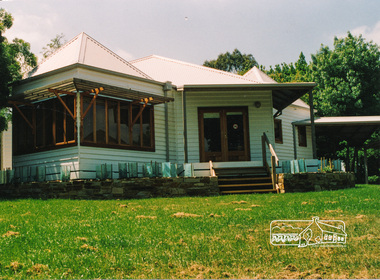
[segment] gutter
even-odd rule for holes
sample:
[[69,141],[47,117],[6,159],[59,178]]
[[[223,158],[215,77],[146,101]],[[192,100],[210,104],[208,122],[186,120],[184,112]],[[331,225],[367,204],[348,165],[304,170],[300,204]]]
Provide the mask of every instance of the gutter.
[[255,84],[201,84],[183,85],[178,87],[178,91],[185,91],[183,90],[192,91],[206,90],[210,91],[215,90],[221,91],[219,90],[270,90],[301,89],[310,90],[316,86],[316,83],[312,82],[308,82],[306,83],[285,83],[281,84],[277,83]]

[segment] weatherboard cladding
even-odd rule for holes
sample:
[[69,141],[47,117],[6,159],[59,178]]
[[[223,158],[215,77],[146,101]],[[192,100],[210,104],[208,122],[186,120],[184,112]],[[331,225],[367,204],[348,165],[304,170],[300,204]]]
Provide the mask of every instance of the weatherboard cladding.
[[[274,144],[276,152],[278,156],[281,160],[290,160],[294,159],[294,153],[293,136],[292,123],[296,120],[305,119],[310,117],[310,112],[308,107],[303,107],[303,101],[298,100],[288,107],[283,110],[283,114],[276,118],[282,120],[282,126],[283,142],[282,144],[278,143]],[[296,134],[297,156],[299,158],[313,158],[311,146],[311,126],[306,127],[307,141],[307,147],[298,146],[298,132],[296,128]],[[275,113],[276,109],[272,112]],[[296,106],[299,104],[301,106]]]
[[[188,156],[189,162],[199,162],[199,137],[198,114],[198,107],[215,107],[244,106],[248,106],[249,139],[250,143],[251,161],[255,161],[262,160],[261,141],[261,136],[265,131],[271,142],[274,143],[274,131],[272,119],[271,92],[267,91],[268,92],[255,92],[254,94],[238,92],[220,93],[206,94],[202,92],[191,93],[187,95],[187,110],[188,132]],[[261,107],[257,108],[253,105],[257,101],[261,101]],[[233,100],[230,96],[234,96]]]
[[[47,175],[46,179],[47,181],[60,179],[60,165],[67,165],[71,167],[71,171],[79,171],[78,148],[76,145],[75,147],[69,147],[46,151],[17,156],[13,156],[13,168],[16,169],[21,167],[26,168],[35,168],[38,166],[45,166]],[[71,172],[71,179],[78,179],[78,172]]]

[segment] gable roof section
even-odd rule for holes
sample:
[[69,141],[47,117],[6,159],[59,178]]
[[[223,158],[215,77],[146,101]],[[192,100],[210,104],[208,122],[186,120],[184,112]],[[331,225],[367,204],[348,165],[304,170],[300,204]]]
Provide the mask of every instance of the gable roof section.
[[255,81],[259,83],[277,83],[276,81],[271,78],[259,69],[258,67],[254,66],[254,67],[244,74],[243,77]]
[[200,85],[245,84],[256,84],[256,82],[243,76],[219,70],[212,68],[189,63],[155,55],[150,56],[132,61],[130,63],[146,73],[155,80],[162,82],[165,82],[169,80],[178,87],[181,87],[185,85]]
[[308,109],[310,108],[308,104],[301,99],[297,99],[296,101],[291,104],[293,105],[304,108]]
[[[243,75],[245,76],[244,77],[257,82],[261,84],[279,84],[275,80],[271,78],[257,67],[255,66]],[[302,100],[300,99],[298,99],[292,103],[292,105],[304,108],[309,109],[309,105]]]
[[28,73],[27,78],[33,77],[77,63],[90,66],[118,72],[142,78],[151,79],[150,77],[104,46],[85,33],[82,32],[51,55],[45,59],[36,67]]

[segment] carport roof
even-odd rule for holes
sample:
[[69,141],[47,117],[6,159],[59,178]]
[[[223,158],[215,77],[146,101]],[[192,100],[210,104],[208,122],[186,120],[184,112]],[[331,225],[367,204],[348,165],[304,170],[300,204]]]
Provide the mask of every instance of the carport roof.
[[[353,146],[362,146],[365,141],[372,135],[372,133],[380,129],[380,116],[344,116],[342,117],[326,117],[316,118],[314,122],[315,123],[316,131],[317,135],[325,134],[332,135],[339,138],[349,141],[349,144]],[[311,121],[309,119],[300,121],[294,122],[292,123],[299,126],[311,125]]]

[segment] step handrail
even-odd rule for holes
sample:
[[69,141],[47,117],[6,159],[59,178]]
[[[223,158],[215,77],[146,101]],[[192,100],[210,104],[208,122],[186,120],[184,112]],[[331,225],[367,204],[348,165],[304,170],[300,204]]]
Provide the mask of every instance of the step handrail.
[[264,131],[262,136],[263,160],[263,164],[267,163],[266,154],[266,147],[264,146],[268,146],[269,149],[271,153],[272,154],[270,155],[275,157],[276,166],[278,166],[279,162],[279,159],[273,147],[273,146],[269,140],[269,139]]
[[[277,155],[265,132],[264,132],[262,136],[262,150],[263,162],[263,166],[267,168],[268,172],[270,172],[272,179],[273,189],[278,191],[279,193],[279,187],[277,183],[276,169],[276,165],[277,167],[279,163],[279,160]],[[266,147],[267,145],[271,154],[271,169],[269,166],[266,156]]]
[[210,175],[212,177],[216,177],[215,170],[214,170],[212,161],[210,159],[209,163]]

